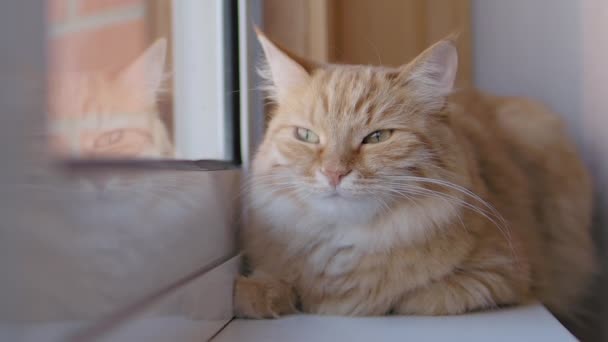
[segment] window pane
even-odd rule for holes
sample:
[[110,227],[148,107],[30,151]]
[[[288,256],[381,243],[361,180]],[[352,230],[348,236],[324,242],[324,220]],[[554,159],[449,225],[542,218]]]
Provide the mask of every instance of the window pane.
[[232,1],[208,1],[184,0],[173,2],[169,0],[49,0],[48,14],[49,36],[49,90],[48,108],[50,148],[58,157],[79,158],[142,158],[233,159],[236,143],[232,134],[236,107],[233,102],[235,72],[232,61],[236,59],[231,24]]

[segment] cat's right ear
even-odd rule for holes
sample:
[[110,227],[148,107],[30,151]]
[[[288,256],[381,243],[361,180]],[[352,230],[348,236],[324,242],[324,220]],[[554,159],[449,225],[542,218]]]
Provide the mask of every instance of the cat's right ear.
[[263,78],[269,83],[267,89],[271,98],[276,101],[279,102],[286,97],[290,90],[306,86],[310,80],[310,73],[316,66],[316,64],[298,57],[270,40],[265,34],[256,27],[253,27],[256,33],[264,52],[266,60],[266,64],[262,67],[260,72]]
[[444,107],[446,102],[446,97],[453,92],[458,68],[458,51],[456,45],[456,36],[452,35],[434,44],[426,50],[412,62],[402,68],[402,76],[405,80],[405,83],[410,87],[409,91],[420,100],[423,101],[429,111],[437,111]]
[[126,68],[121,72],[120,77],[121,81],[130,86],[135,91],[139,90],[143,92],[143,95],[151,99],[155,99],[158,92],[160,92],[165,76],[165,66],[167,51],[167,40],[164,38],[159,38],[138,57]]

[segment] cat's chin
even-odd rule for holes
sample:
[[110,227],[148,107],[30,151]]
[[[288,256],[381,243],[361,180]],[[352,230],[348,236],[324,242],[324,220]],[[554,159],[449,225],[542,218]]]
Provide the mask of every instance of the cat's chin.
[[347,199],[347,195],[346,197],[344,193],[341,193],[337,191],[328,191],[320,196],[320,199],[330,200],[335,199]]
[[314,198],[314,200],[323,203],[326,205],[338,204],[351,205],[361,204],[366,205],[370,205],[370,202],[374,202],[370,198],[370,197],[358,192],[349,191],[348,189],[343,189],[340,188],[336,189],[328,189],[325,191],[317,194]]
[[373,201],[368,198],[341,192],[328,192],[315,199],[310,199],[309,204],[319,217],[324,217],[332,221],[337,219],[343,222],[353,219],[356,222],[362,222],[374,217],[381,207],[378,203]]
[[319,195],[319,199],[334,200],[349,200],[356,201],[365,200],[364,196],[359,196],[355,193],[346,189],[340,188],[334,189],[328,189]]
[[330,202],[335,201],[356,201],[357,199],[335,192],[331,193],[329,193],[321,195],[318,200]]

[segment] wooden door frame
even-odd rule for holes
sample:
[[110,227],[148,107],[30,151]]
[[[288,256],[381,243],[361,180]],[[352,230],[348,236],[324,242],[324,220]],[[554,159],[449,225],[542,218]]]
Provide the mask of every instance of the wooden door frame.
[[[365,44],[357,41],[358,37],[349,37],[349,25],[365,25],[359,21],[346,24],[340,16],[345,6],[352,6],[352,0],[264,0],[264,28],[269,36],[277,40],[297,54],[323,62],[348,62],[351,56],[344,56],[344,41],[353,38],[352,44]],[[428,46],[452,33],[458,33],[458,40],[460,59],[458,86],[470,86],[472,81],[471,8],[470,0],[409,0],[412,10],[419,13],[417,22],[410,25],[415,25],[417,39],[414,47],[409,47],[418,53]],[[381,1],[366,1],[359,15],[365,17],[366,11],[381,10],[382,2],[398,1],[402,5],[404,0],[385,0]],[[376,51],[370,51],[371,57],[367,60],[354,60],[359,63],[377,63]],[[414,56],[404,56],[403,63]],[[400,49],[399,45],[387,48]]]

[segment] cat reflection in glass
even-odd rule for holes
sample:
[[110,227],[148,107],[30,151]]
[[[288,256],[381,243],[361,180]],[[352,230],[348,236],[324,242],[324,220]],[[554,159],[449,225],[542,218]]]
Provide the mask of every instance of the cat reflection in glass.
[[157,102],[159,94],[162,90],[167,47],[166,39],[159,39],[129,65],[119,72],[101,71],[73,72],[57,72],[50,75],[51,82],[49,103],[50,111],[50,133],[52,150],[60,156],[84,158],[164,158],[174,156],[173,148],[165,124],[161,118]]

